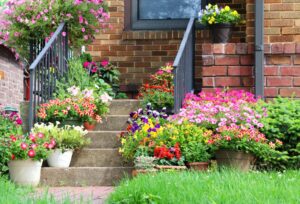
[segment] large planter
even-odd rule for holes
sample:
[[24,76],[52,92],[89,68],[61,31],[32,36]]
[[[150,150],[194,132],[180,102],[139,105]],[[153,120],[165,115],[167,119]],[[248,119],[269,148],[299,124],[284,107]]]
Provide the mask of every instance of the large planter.
[[230,24],[220,23],[222,24],[216,24],[210,25],[211,36],[213,44],[214,43],[226,43],[230,41],[232,34],[232,25]]
[[83,125],[85,129],[89,131],[93,131],[94,130],[96,126],[96,122],[84,122]]
[[47,162],[50,167],[66,168],[70,166],[71,161],[73,153],[73,150],[67,150],[64,152],[63,153],[61,149],[55,149],[49,156],[47,159]]
[[42,161],[35,161],[31,159],[27,159],[29,160],[13,160],[8,163],[10,179],[15,183],[19,185],[25,185],[36,186],[39,184],[40,180],[41,171]]
[[254,156],[252,154],[243,152],[242,151],[224,150],[218,150],[216,153],[216,155],[217,165],[221,167],[225,167],[237,169],[242,171],[246,171],[250,170],[251,164],[254,160]]
[[187,163],[187,167],[192,170],[203,171],[207,171],[208,169],[209,163],[207,162],[190,162],[192,163]]

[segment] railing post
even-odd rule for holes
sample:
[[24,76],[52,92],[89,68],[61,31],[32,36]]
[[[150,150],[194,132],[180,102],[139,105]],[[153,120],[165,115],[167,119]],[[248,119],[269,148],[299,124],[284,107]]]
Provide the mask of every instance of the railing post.
[[29,125],[28,130],[30,131],[33,126],[34,120],[33,122],[34,118],[34,114],[33,99],[34,101],[33,97],[33,93],[34,73],[35,70],[29,70],[30,74],[30,95],[29,110]]

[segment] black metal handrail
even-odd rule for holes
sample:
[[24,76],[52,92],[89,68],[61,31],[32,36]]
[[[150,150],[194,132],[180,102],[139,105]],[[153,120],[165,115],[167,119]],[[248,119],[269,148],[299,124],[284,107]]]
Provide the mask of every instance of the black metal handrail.
[[183,101],[186,94],[193,91],[194,87],[195,65],[195,18],[190,18],[190,19],[178,52],[173,65],[174,69],[173,74],[174,72],[174,113],[176,113],[180,110]]
[[[32,59],[37,55],[34,53],[39,53],[33,62],[30,66],[29,70],[30,74],[30,92],[29,115],[29,130],[36,121],[36,112],[39,105],[46,102],[53,97],[55,91],[56,85],[56,80],[62,77],[65,77],[67,73],[67,63],[69,55],[68,50],[68,37],[67,26],[65,23],[61,23],[55,32],[47,43],[45,45],[44,41],[39,41],[35,46],[31,46],[30,50]],[[44,45],[42,50],[39,48]]]

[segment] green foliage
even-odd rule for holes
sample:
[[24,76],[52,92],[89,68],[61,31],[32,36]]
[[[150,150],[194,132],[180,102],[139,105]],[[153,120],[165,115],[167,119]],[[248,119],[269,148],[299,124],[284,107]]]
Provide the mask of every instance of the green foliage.
[[199,20],[202,24],[207,25],[217,24],[222,23],[227,23],[232,24],[239,23],[241,19],[240,15],[236,10],[232,10],[229,6],[225,6],[224,8],[219,8],[218,5],[214,5],[208,4],[205,9],[201,10],[199,14]]
[[153,203],[157,204],[178,203],[182,203],[186,204],[193,203],[214,204],[218,203],[227,204],[272,203],[291,203],[295,204],[300,202],[299,194],[300,190],[300,171],[288,171],[283,173],[275,172],[253,172],[245,173],[226,170],[221,172],[163,172],[152,174],[141,175],[134,179],[125,179],[114,191],[107,200],[107,204],[148,204]]
[[84,131],[82,127],[76,126],[70,126],[58,127],[59,122],[55,125],[51,123],[47,125],[42,123],[40,124],[35,124],[33,130],[32,128],[32,133],[36,134],[37,133],[42,133],[44,134],[46,138],[53,139],[56,141],[54,148],[58,149],[62,149],[62,151],[79,149],[90,143],[90,140],[84,136],[87,134],[87,131]]
[[285,161],[280,161],[279,165],[283,165],[287,167],[300,167],[300,162],[299,158],[300,156],[299,152],[300,140],[300,101],[292,98],[283,98],[279,97],[267,103],[261,101],[256,109],[263,111],[263,109],[267,109],[267,117],[263,117],[259,120],[264,126],[260,131],[265,134],[268,139],[273,140],[279,139],[283,142],[282,146],[277,149],[283,152],[288,152],[289,157],[286,157]]
[[169,92],[164,92],[159,90],[147,89],[143,94],[142,102],[141,103],[143,107],[146,107],[148,103],[152,103],[151,104],[154,109],[162,109],[163,107],[172,108],[174,105],[174,98],[173,94]]
[[211,156],[209,153],[209,147],[205,144],[198,142],[191,142],[186,145],[187,146],[182,147],[182,153],[184,156],[186,161],[189,162],[208,162],[211,157]]
[[135,167],[137,169],[145,169],[150,170],[154,169],[155,163],[153,162],[157,159],[155,157],[143,156],[139,156],[137,157],[136,157],[134,161]]

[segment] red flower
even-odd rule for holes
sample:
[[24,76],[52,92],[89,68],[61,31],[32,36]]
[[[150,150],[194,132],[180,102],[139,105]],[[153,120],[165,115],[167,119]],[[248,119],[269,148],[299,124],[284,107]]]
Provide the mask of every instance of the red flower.
[[28,146],[27,144],[23,142],[23,144],[22,142],[20,146],[22,150],[26,150]]
[[49,148],[49,143],[45,142],[47,143],[45,143],[42,145],[46,148]]
[[87,61],[83,63],[83,67],[85,68],[89,68],[88,67],[90,63],[91,62],[87,62]]
[[44,136],[44,134],[43,133],[39,133],[36,135],[40,138],[43,138]]
[[31,147],[33,149],[34,149],[39,145],[35,144],[32,144]]
[[31,158],[33,158],[36,154],[34,150],[32,149],[28,151],[28,156]]
[[30,134],[29,137],[29,138],[32,142],[36,142],[35,141],[36,138],[34,134]]
[[13,153],[11,156],[11,160],[14,160],[15,159],[15,155]]
[[17,141],[16,140],[16,137],[13,135],[10,136],[10,137],[13,142]]

